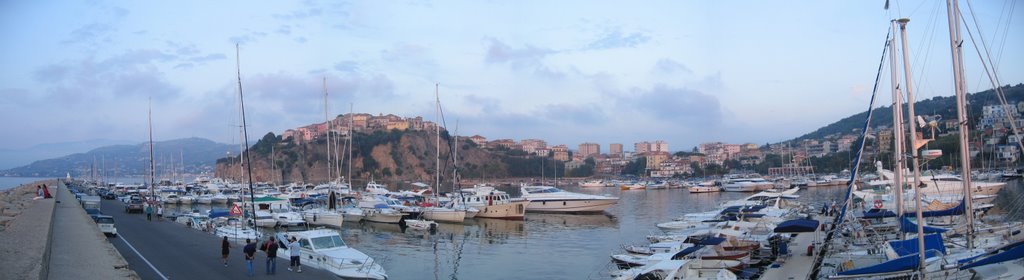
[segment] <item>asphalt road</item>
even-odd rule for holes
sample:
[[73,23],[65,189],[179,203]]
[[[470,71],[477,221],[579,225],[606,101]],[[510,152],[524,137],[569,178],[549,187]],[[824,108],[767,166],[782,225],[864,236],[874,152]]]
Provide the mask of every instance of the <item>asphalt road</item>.
[[221,239],[214,235],[191,229],[167,219],[161,222],[156,221],[155,214],[152,222],[146,221],[145,214],[128,214],[124,212],[124,204],[115,200],[103,200],[101,209],[103,213],[114,217],[118,235],[110,240],[129,264],[130,268],[134,270],[144,279],[315,279],[337,279],[332,273],[304,266],[302,274],[288,271],[288,260],[278,257],[277,262],[277,275],[264,275],[266,255],[258,250],[254,262],[255,277],[250,278],[246,274],[245,262],[242,250],[243,244],[233,244],[229,257],[228,268],[221,261]]

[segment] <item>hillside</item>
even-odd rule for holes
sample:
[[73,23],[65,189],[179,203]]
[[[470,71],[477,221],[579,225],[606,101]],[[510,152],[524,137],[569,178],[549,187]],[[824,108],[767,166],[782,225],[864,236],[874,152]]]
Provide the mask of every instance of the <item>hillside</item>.
[[[0,171],[0,176],[62,177],[70,172],[73,177],[89,177],[95,171],[98,175],[104,171],[109,176],[130,176],[147,174],[150,163],[150,157],[149,142],[132,145],[116,145],[97,148],[84,153],[78,153],[56,158],[36,161],[28,165]],[[218,143],[202,138],[185,138],[154,143],[154,152],[156,159],[156,172],[158,177],[168,177],[172,170],[172,162],[175,169],[181,172],[182,166],[180,162],[184,159],[184,170],[189,173],[207,172],[212,170],[217,159],[227,152],[232,150],[237,151],[237,146]]]
[[[434,181],[436,145],[435,134],[423,131],[401,131],[393,130],[387,132],[355,133],[352,153],[355,160],[351,161],[346,158],[342,164],[342,175],[346,176],[350,161],[354,180],[363,181],[373,178],[379,181],[418,181],[429,182]],[[323,182],[328,180],[327,143],[325,137],[302,143],[283,141],[280,136],[269,133],[252,147],[253,175],[255,181],[296,182]],[[482,149],[467,139],[461,137],[458,146],[458,164],[462,178],[494,178],[540,176],[541,158],[521,156],[512,151]],[[238,179],[242,173],[238,157],[218,159],[216,169],[216,176]],[[441,166],[442,180],[449,180],[452,176],[453,160],[450,156],[449,138],[446,132],[442,132],[441,147]],[[548,158],[544,164],[549,167],[548,176],[554,171],[552,160]],[[557,168],[561,171],[563,165],[559,163]]]
[[[820,139],[827,135],[838,133],[849,133],[862,127],[867,113],[866,111],[845,118],[794,139],[796,141],[807,139]],[[926,100],[920,100],[915,103],[915,110],[918,115],[941,115],[942,119],[956,119],[956,100],[954,96],[946,96],[942,97],[936,97]],[[982,115],[982,106],[1000,104],[996,92],[992,89],[968,95],[968,116],[972,119],[968,122],[973,126]],[[882,106],[874,110],[871,121],[872,127],[883,125],[892,126],[892,111],[891,106]],[[1008,103],[1013,106],[1024,100],[1024,84],[1018,84],[1014,86],[1004,86],[1003,89]],[[890,94],[886,93],[876,98],[876,103],[888,103]]]

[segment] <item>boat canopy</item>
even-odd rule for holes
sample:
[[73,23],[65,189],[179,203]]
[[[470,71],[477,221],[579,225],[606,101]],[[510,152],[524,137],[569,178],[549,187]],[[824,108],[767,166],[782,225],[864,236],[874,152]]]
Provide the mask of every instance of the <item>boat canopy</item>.
[[736,213],[747,213],[756,212],[768,206],[762,205],[753,205],[751,206],[731,206],[727,207],[720,212],[721,214]]
[[[902,219],[900,228],[902,232],[907,233],[917,233],[917,224],[912,221],[906,217]],[[934,233],[942,233],[948,231],[948,229],[928,226],[923,226],[923,232],[927,234]]]
[[[920,261],[918,255],[914,254],[887,261],[876,265],[840,272],[836,275],[852,275],[875,274],[915,270],[919,268]],[[941,253],[934,250],[926,250],[926,258],[937,256]]]
[[255,200],[254,201],[258,203],[261,202],[272,202],[283,201],[284,199],[277,198],[273,197],[265,196],[263,197],[255,198]]
[[[890,247],[900,256],[915,255],[919,252],[918,245],[918,238],[913,238],[913,239],[889,241]],[[944,255],[946,253],[945,246],[940,234],[930,234],[924,236],[925,251],[932,251],[932,250],[940,252]]]
[[[926,211],[922,212],[922,217],[931,217],[950,216],[963,215],[965,212],[965,207],[962,199],[961,202],[955,207],[943,210],[931,211]],[[916,217],[916,212],[908,212],[904,213],[904,217]]]
[[678,260],[683,258],[687,256],[692,253],[704,248],[706,246],[700,245],[696,246],[694,246],[686,248],[677,253],[670,258],[670,259],[674,260]]
[[889,210],[875,209],[874,209],[867,211],[863,212],[863,217],[861,217],[866,219],[870,218],[880,218],[895,217],[898,215],[897,214]]
[[795,220],[791,220],[785,221],[777,225],[774,230],[775,233],[791,233],[810,232],[815,232],[819,225],[819,221],[811,219],[797,219]]
[[228,210],[224,210],[212,209],[209,213],[209,218],[213,218],[224,217],[230,216],[230,211]]
[[1005,246],[999,249],[1001,252],[987,256],[989,257],[981,258],[985,255],[990,253],[983,254],[970,258],[958,261],[961,265],[960,270],[969,269],[975,267],[1018,259],[1024,257],[1024,242],[1019,242]]

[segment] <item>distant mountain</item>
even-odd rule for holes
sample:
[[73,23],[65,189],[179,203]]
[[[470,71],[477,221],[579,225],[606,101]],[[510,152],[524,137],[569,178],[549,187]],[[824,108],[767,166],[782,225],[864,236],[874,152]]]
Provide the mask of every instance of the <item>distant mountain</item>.
[[[150,164],[150,154],[148,142],[131,145],[115,145],[96,148],[84,153],[78,153],[60,157],[36,161],[27,165],[0,171],[0,176],[62,177],[69,173],[76,177],[88,177],[94,174],[101,174],[105,172],[107,176],[133,176],[147,174]],[[184,169],[186,173],[212,172],[217,159],[222,157],[229,151],[233,151],[237,154],[238,146],[218,143],[202,138],[187,138],[174,140],[155,142],[154,149],[157,177],[169,177],[172,172],[181,172],[182,168],[181,160],[184,159]]]
[[[867,111],[859,113],[845,118],[797,138],[792,141],[798,141],[806,139],[820,139],[836,133],[847,134],[862,128]],[[926,100],[915,101],[915,114],[920,115],[940,115],[942,120],[956,119],[956,100],[954,96],[937,97]],[[1000,103],[994,90],[990,89],[985,91],[968,95],[968,109],[969,123],[972,128],[982,116],[982,107],[990,105],[999,105]],[[892,126],[892,106],[884,106],[875,109],[872,115],[871,126],[876,127],[881,125]],[[1024,84],[1019,84],[1012,86],[1004,86],[1003,90],[1009,105],[1016,106],[1018,102],[1024,101]],[[890,93],[886,92],[877,97],[876,104],[891,102]]]
[[0,149],[0,170],[25,165],[35,161],[88,151],[100,147],[114,145],[132,144],[136,141],[101,139],[93,139],[91,140],[41,144],[22,149]]

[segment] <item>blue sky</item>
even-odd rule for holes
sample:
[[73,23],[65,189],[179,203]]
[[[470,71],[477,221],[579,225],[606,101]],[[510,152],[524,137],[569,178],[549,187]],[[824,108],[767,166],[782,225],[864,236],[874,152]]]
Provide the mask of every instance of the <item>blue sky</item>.
[[[96,139],[145,140],[147,100],[153,99],[154,138],[162,140],[196,136],[227,143],[239,142],[234,43],[240,43],[242,80],[251,138],[323,120],[322,79],[326,76],[332,114],[348,112],[351,103],[357,112],[433,117],[434,83],[440,83],[440,95],[450,127],[458,119],[460,135],[480,134],[490,138],[539,138],[573,147],[582,142],[631,144],[643,140],[667,140],[673,150],[687,150],[704,141],[768,143],[793,138],[865,109],[890,18],[910,17],[909,38],[917,99],[952,95],[946,15],[943,1],[896,1],[890,10],[883,10],[883,1],[675,1],[630,3],[597,1],[213,1],[0,1],[0,110],[1,148],[20,148],[42,143]],[[982,33],[998,63],[1002,84],[1017,84],[1024,78],[1024,30],[1019,29],[1023,7],[1010,10],[1013,0],[972,2]],[[965,54],[970,91],[989,88],[969,40]],[[888,102],[889,91],[883,90],[881,100]]]

